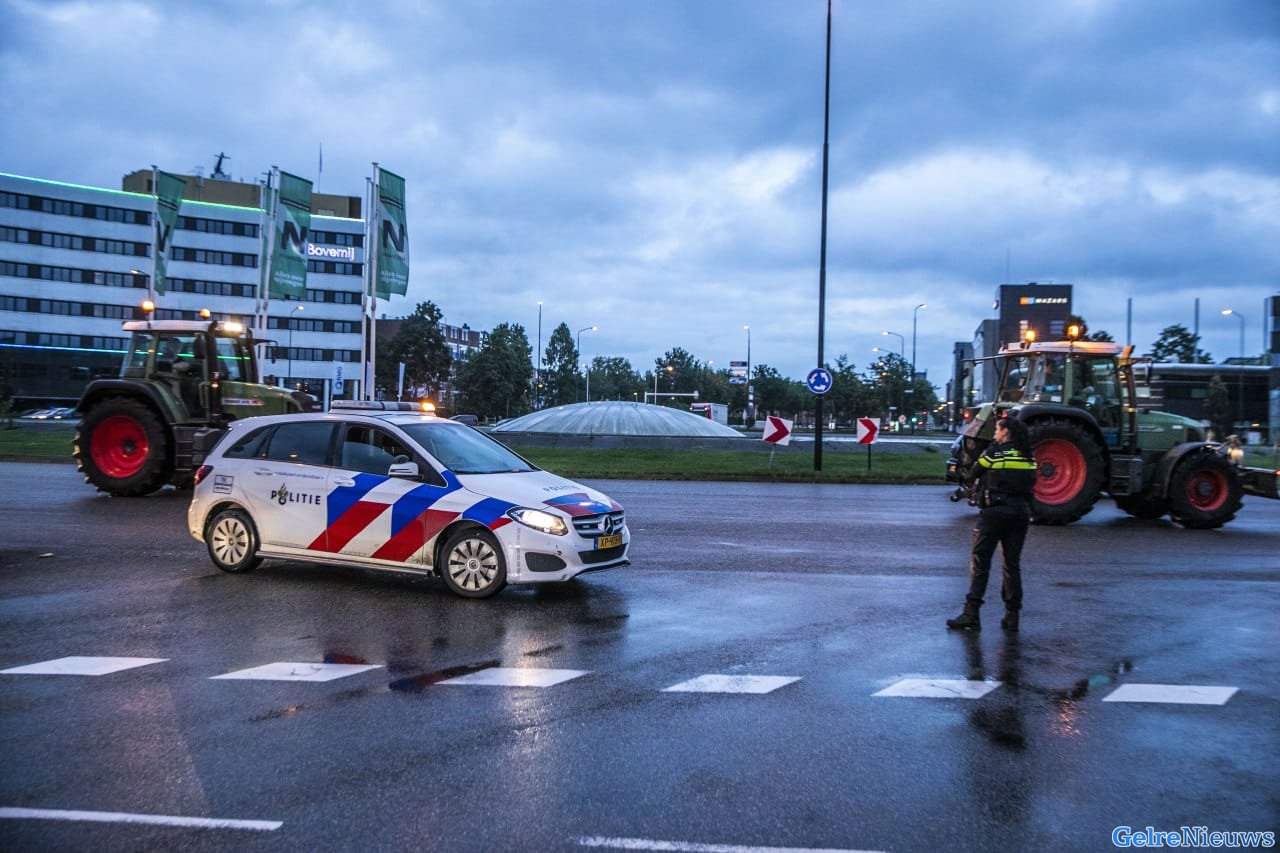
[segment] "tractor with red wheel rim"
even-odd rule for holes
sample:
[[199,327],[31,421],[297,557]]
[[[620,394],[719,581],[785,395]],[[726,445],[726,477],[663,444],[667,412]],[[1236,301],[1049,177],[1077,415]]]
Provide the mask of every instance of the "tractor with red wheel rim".
[[1231,520],[1240,509],[1244,493],[1277,499],[1280,471],[1243,467],[1228,444],[1206,441],[1202,426],[1192,419],[1152,409],[1135,380],[1132,346],[1070,339],[1058,342],[1028,341],[1002,348],[998,357],[1004,362],[997,399],[982,405],[968,421],[952,459],[958,499],[971,485],[973,463],[993,439],[995,421],[1014,417],[1028,425],[1038,475],[1032,508],[1032,521],[1045,524],[1070,524],[1087,514],[1104,492],[1111,495],[1122,510],[1139,519],[1157,519],[1167,514],[1174,522],[1189,528],[1217,528]]
[[143,496],[168,485],[187,486],[200,463],[225,431],[226,422],[245,417],[313,410],[315,401],[310,395],[259,384],[253,339],[239,322],[192,320],[144,320],[123,323],[123,330],[132,333],[119,378],[94,380],[87,386],[75,410],[82,415],[74,446],[75,459],[88,484],[114,496]]

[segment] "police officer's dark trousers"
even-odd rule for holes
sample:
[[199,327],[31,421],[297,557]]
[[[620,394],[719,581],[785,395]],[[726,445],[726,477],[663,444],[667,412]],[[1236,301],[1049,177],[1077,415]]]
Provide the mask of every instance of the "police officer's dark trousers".
[[1002,551],[1002,598],[1008,611],[1017,611],[1021,609],[1022,595],[1020,560],[1030,520],[1029,507],[1014,505],[1003,505],[983,509],[973,531],[970,570],[971,584],[965,602],[975,610],[982,605],[995,549],[999,545]]

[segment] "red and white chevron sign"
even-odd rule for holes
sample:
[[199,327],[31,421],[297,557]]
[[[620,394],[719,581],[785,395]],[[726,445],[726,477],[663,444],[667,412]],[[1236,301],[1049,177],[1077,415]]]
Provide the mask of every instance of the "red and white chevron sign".
[[768,416],[762,437],[764,442],[778,445],[787,446],[790,442],[793,425],[793,421],[773,416]]
[[857,427],[856,440],[858,444],[870,444],[874,443],[878,435],[880,428],[880,418],[859,418],[857,422]]

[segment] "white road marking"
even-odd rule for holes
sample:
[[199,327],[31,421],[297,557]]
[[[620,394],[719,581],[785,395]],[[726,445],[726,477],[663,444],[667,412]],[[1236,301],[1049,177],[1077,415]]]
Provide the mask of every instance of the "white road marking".
[[590,671],[538,668],[521,668],[492,667],[479,671],[439,682],[444,685],[498,686],[507,687],[549,687],[588,674]]
[[1001,681],[983,680],[913,679],[902,680],[871,695],[875,697],[957,698],[978,699],[1002,685]]
[[706,674],[667,688],[662,692],[700,692],[766,694],[788,684],[801,680],[801,677],[744,675],[726,675]]
[[675,851],[682,853],[877,853],[877,851],[848,849],[844,848],[810,848],[749,846],[714,844],[634,838],[590,836],[574,839],[580,846],[632,850]]
[[1105,702],[1157,703],[1183,704],[1224,705],[1239,689],[1235,687],[1220,686],[1173,685],[1132,683],[1123,685],[1104,698]]
[[206,818],[90,811],[20,808],[0,808],[0,819],[32,819],[111,823],[123,823],[223,829],[236,829],[258,831],[273,831],[284,825],[279,821],[245,820]]
[[1,670],[0,674],[67,675],[98,676],[166,661],[162,659],[127,657],[90,657],[72,656]]
[[380,668],[380,665],[335,664],[299,662],[278,662],[211,677],[213,679],[325,682]]

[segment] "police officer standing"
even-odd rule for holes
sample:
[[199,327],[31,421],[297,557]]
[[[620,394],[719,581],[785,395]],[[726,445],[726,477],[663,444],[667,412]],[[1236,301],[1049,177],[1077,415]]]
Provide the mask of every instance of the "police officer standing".
[[1005,417],[995,424],[995,440],[976,461],[970,480],[974,484],[970,499],[981,508],[979,519],[973,531],[970,568],[971,582],[962,614],[946,621],[949,629],[980,631],[979,612],[987,586],[992,559],[997,545],[1001,545],[1003,574],[1002,595],[1006,610],[1000,626],[1007,631],[1018,632],[1022,594],[1020,559],[1030,520],[1030,506],[1036,475],[1027,426],[1020,421]]

